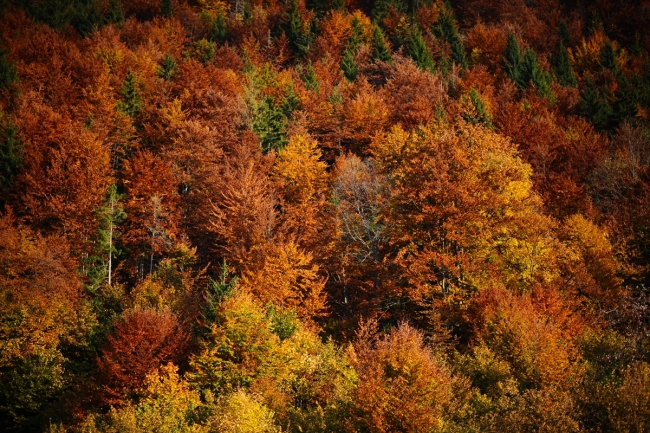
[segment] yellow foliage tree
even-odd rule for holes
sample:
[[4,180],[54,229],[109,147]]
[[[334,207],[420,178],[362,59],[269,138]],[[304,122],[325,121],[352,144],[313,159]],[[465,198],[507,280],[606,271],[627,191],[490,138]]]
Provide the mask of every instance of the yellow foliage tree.
[[403,269],[411,289],[408,294],[417,300],[437,293],[450,294],[465,298],[469,292],[496,285],[526,288],[536,281],[549,282],[558,275],[553,252],[557,243],[552,232],[553,222],[540,211],[542,202],[532,189],[531,168],[518,157],[515,146],[506,138],[489,129],[460,122],[456,129],[446,129],[441,126],[426,127],[410,133],[397,126],[374,141],[372,148],[375,163],[392,181],[390,204],[384,216],[390,231],[392,249],[398,253],[391,259]]
[[312,254],[299,249],[293,241],[278,243],[270,247],[263,266],[257,270],[246,272],[242,275],[242,286],[249,291],[263,304],[270,303],[287,310],[295,309],[301,319],[310,320],[322,314],[325,308],[325,294],[323,290],[325,279],[318,274],[319,267],[313,263]]

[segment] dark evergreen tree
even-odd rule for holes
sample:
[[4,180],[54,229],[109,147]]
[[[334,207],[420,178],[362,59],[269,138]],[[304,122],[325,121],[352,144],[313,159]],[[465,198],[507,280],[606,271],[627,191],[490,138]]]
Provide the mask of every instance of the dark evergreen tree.
[[339,10],[344,11],[345,9],[345,0],[332,0],[331,2],[331,6],[333,10]]
[[558,30],[558,34],[561,43],[568,47],[572,44],[570,32],[566,22],[563,18],[560,22]]
[[156,70],[158,76],[166,80],[170,80],[178,74],[177,69],[178,69],[176,61],[170,53],[166,53],[162,60],[161,64]]
[[468,66],[467,58],[461,38],[451,10],[442,11],[437,23],[433,26],[432,30],[436,36],[450,44],[452,59],[465,70]]
[[309,26],[306,30],[299,10],[297,0],[290,0],[288,4],[287,10],[284,15],[281,22],[281,26],[290,43],[291,47],[295,54],[301,57],[305,57],[309,51],[311,39],[311,34]]
[[508,36],[504,59],[504,66],[506,75],[513,81],[518,88],[522,90],[527,87],[528,82],[523,72],[523,57],[519,43],[515,35],[512,33]]
[[341,68],[345,76],[349,81],[353,81],[355,79],[358,72],[358,66],[355,61],[353,52],[348,46],[344,51],[341,62]]
[[372,40],[372,47],[371,56],[373,60],[377,60],[388,63],[392,62],[391,52],[388,46],[383,33],[379,26],[375,24],[374,28]]
[[488,128],[492,128],[492,120],[485,103],[476,89],[472,88],[468,91],[468,96],[469,100],[473,106],[474,112],[470,113],[466,113],[462,116],[466,119],[465,120],[473,124],[482,124]]
[[118,110],[126,115],[134,118],[137,117],[143,107],[143,104],[139,87],[135,75],[131,70],[129,70],[126,77],[123,85],[120,91],[123,100],[118,103]]
[[204,297],[205,303],[202,309],[201,319],[197,328],[199,335],[203,335],[210,331],[212,325],[217,322],[220,304],[225,300],[230,297],[237,283],[238,278],[232,274],[229,267],[225,261],[224,261],[219,274],[215,280],[210,277]]
[[594,83],[592,78],[588,78],[587,83],[581,94],[580,103],[580,110],[584,117],[590,121],[597,129],[606,129],[611,126],[613,111],[606,94],[601,93]]
[[18,130],[12,122],[5,118],[0,110],[0,191],[6,190],[12,183],[18,171],[22,166],[22,157],[23,145],[18,136]]
[[417,25],[413,25],[410,29],[406,43],[406,49],[410,57],[412,58],[419,68],[426,71],[433,72],[435,68],[435,63],[431,52],[427,45],[421,32]]
[[391,4],[391,0],[375,0],[371,13],[371,17],[372,21],[376,24],[380,24],[386,16],[388,12],[389,8]]
[[223,11],[219,10],[216,17],[212,22],[210,32],[209,40],[212,42],[216,42],[221,43],[225,41],[227,37],[228,27],[228,23],[226,15]]
[[172,0],[161,0],[160,3],[160,15],[166,18],[167,18],[171,17],[173,13],[173,9]]
[[306,7],[314,12],[318,17],[322,17],[329,8],[327,0],[306,0]]
[[558,56],[556,57],[555,66],[555,74],[558,82],[564,86],[573,87],[577,86],[577,78],[574,72],[570,62],[569,54],[567,49],[561,41]]
[[637,114],[641,99],[640,88],[634,85],[634,79],[629,79],[622,74],[618,79],[618,86],[614,96],[615,98],[614,113],[618,123],[627,119],[633,119]]
[[7,50],[0,48],[0,89],[9,87],[10,85],[18,83],[18,76],[17,69],[14,63],[8,59],[9,50]]
[[97,0],[75,0],[74,9],[70,23],[82,36],[87,36],[95,30],[99,28],[103,21]]
[[262,99],[257,105],[253,124],[253,130],[259,138],[263,152],[267,152],[272,149],[281,149],[287,143],[286,134],[286,127],[288,120],[286,115],[282,107],[278,106],[274,103],[273,97],[267,96]]
[[318,91],[320,87],[320,84],[314,68],[311,62],[308,62],[304,69],[303,73],[301,74],[301,78],[307,90],[313,90]]
[[346,44],[345,50],[344,50],[341,62],[341,68],[343,71],[345,76],[349,81],[353,81],[355,79],[358,72],[358,66],[355,61],[354,57],[360,44],[363,33],[360,23],[357,17],[354,17],[352,21],[352,33]]
[[210,42],[205,39],[202,39],[193,44],[193,45],[188,51],[183,54],[184,56],[193,58],[202,63],[205,64],[209,63],[214,57],[214,44]]
[[536,88],[541,96],[552,98],[552,93],[550,87],[551,81],[552,79],[550,75],[540,67],[537,55],[531,48],[527,48],[523,60],[523,68],[522,77],[526,83],[531,84]]
[[108,6],[108,11],[104,21],[107,23],[111,23],[117,26],[122,26],[125,20],[124,12],[122,7],[121,0],[110,0]]
[[351,28],[351,35],[347,42],[348,47],[349,47],[355,52],[362,41],[363,31],[359,20],[356,16],[352,19]]
[[599,61],[601,66],[605,69],[610,71],[616,75],[618,71],[617,53],[613,45],[608,38],[605,43],[602,47],[600,52]]

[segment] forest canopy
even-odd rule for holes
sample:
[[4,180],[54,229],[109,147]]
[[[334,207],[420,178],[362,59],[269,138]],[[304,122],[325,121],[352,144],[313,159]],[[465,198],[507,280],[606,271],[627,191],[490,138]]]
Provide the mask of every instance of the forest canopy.
[[132,0],[8,0],[0,4],[0,426],[3,431],[63,433],[182,432],[270,433],[291,432],[641,432],[650,430],[650,38],[648,2],[549,0]]

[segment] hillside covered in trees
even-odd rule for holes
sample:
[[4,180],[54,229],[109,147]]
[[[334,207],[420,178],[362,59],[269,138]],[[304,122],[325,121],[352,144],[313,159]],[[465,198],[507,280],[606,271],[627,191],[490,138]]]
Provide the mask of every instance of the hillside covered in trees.
[[554,0],[6,0],[0,4],[0,430],[8,432],[90,433],[453,432],[649,432],[650,420],[650,0]]

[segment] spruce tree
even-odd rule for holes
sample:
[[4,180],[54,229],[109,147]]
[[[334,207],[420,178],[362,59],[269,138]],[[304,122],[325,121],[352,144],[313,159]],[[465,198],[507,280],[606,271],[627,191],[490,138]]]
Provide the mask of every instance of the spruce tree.
[[371,13],[371,18],[374,24],[380,24],[386,16],[391,5],[391,0],[375,0]]
[[301,57],[305,57],[309,51],[311,35],[310,33],[310,29],[305,29],[303,23],[299,9],[297,0],[290,0],[289,3],[288,8],[283,17],[281,22],[281,26],[290,43],[290,45],[295,54]]
[[12,122],[5,118],[1,110],[0,113],[0,191],[6,190],[13,182],[18,171],[22,166],[22,159],[23,145],[18,136],[18,130]]
[[566,22],[563,18],[560,22],[558,30],[558,34],[561,43],[568,47],[572,44],[570,32]]
[[410,30],[406,44],[406,48],[409,55],[414,61],[419,68],[426,71],[433,72],[435,68],[435,63],[431,52],[428,47],[420,30],[417,25],[413,25]]
[[360,45],[363,32],[359,21],[357,17],[354,17],[352,21],[352,33],[346,44],[346,45],[341,62],[341,68],[344,72],[344,76],[351,82],[355,79],[358,72],[358,66],[354,59],[359,45]]
[[308,62],[303,74],[301,74],[301,78],[307,90],[313,90],[318,91],[320,87],[320,84],[314,68],[311,62]]
[[107,14],[105,18],[106,24],[111,23],[119,27],[123,25],[125,18],[123,8],[120,0],[110,0],[108,6],[108,10]]
[[331,6],[333,10],[336,10],[345,11],[345,0],[331,0]]
[[173,57],[169,52],[165,54],[162,60],[162,64],[156,69],[157,75],[161,78],[168,81],[177,75],[177,63]]
[[129,69],[120,93],[123,98],[123,100],[118,103],[118,110],[128,116],[133,118],[137,117],[143,107],[143,103],[136,79],[135,74]]
[[570,62],[569,54],[567,49],[561,41],[559,51],[555,64],[555,74],[559,83],[566,87],[575,87],[577,84],[577,79]]
[[345,78],[349,81],[354,81],[357,75],[358,71],[358,67],[354,59],[354,55],[351,49],[348,46],[344,51],[341,62],[341,68],[344,74]]
[[633,84],[635,80],[626,78],[622,73],[618,80],[618,87],[614,96],[615,98],[614,114],[618,122],[628,119],[634,118],[637,114],[638,109],[637,108],[641,100],[641,89]]
[[277,106],[274,102],[273,97],[267,96],[260,101],[254,109],[254,115],[253,130],[259,138],[263,152],[267,152],[272,149],[277,150],[283,148],[287,142],[286,135],[286,127],[288,120],[282,108]]
[[9,50],[7,50],[0,48],[0,89],[9,87],[10,85],[18,83],[18,75],[17,70],[14,63],[8,59]]
[[173,13],[173,9],[172,0],[161,0],[160,3],[160,15],[166,18],[172,17]]
[[610,71],[616,75],[618,72],[617,55],[613,45],[608,38],[605,43],[602,47],[600,52],[599,61],[601,66],[605,69]]
[[580,111],[587,120],[591,121],[594,126],[599,129],[607,129],[611,124],[613,114],[613,110],[610,104],[606,94],[601,93],[594,83],[593,79],[589,78],[580,98]]
[[515,35],[512,33],[508,36],[504,59],[504,66],[506,75],[510,78],[521,91],[526,88],[528,83],[523,73],[523,57],[520,46]]
[[453,60],[464,69],[468,68],[468,63],[463,44],[451,11],[450,10],[442,12],[437,22],[432,29],[435,35],[449,43]]
[[392,58],[390,50],[387,44],[383,33],[378,25],[375,25],[374,28],[372,40],[371,55],[372,59],[388,63],[392,63]]
[[550,75],[539,66],[538,58],[535,52],[531,48],[527,48],[523,60],[523,70],[522,77],[526,83],[531,83],[538,91],[541,96],[552,98],[552,93],[550,87],[551,81],[552,79]]
[[228,25],[227,17],[223,11],[219,10],[216,17],[212,22],[209,39],[212,42],[216,42],[221,43],[225,41],[227,37]]
[[470,87],[468,93],[469,100],[473,106],[474,112],[464,114],[463,116],[465,120],[473,124],[482,124],[488,128],[492,128],[492,120],[485,103],[476,89]]
[[74,3],[74,10],[70,23],[82,36],[87,36],[102,25],[103,18],[102,18],[97,0],[76,0]]

